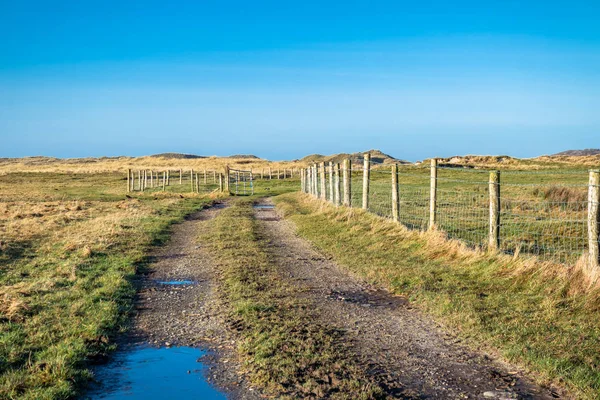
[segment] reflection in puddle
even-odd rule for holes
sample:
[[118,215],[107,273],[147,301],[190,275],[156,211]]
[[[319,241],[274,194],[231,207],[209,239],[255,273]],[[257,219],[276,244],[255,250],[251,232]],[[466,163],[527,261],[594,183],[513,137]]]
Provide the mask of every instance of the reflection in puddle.
[[257,204],[253,206],[253,208],[258,209],[273,209],[276,207],[273,205],[261,204]]
[[117,352],[112,362],[99,368],[96,372],[96,380],[100,383],[101,387],[91,392],[87,398],[92,399],[164,399],[168,398],[187,399],[225,399],[226,397],[208,384],[202,374],[203,366],[197,360],[205,353],[198,349],[186,347],[158,348],[143,346],[135,346]]
[[188,280],[173,280],[169,281],[157,281],[158,284],[163,285],[193,285],[197,282],[189,280]]

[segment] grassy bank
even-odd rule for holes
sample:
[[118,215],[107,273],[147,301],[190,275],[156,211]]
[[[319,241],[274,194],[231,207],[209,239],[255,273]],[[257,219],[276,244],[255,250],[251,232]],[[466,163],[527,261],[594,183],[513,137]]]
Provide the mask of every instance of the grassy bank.
[[145,262],[149,247],[162,243],[168,236],[169,226],[212,200],[193,195],[152,194],[124,196],[122,177],[117,175],[37,174],[9,174],[0,178],[0,398],[56,399],[73,397],[89,377],[88,363],[111,348],[111,339],[115,333],[125,329],[135,290],[130,280]]
[[280,398],[338,398],[367,399],[381,397],[381,391],[349,358],[337,341],[338,333],[319,324],[312,317],[310,305],[298,295],[299,289],[286,284],[269,258],[258,225],[254,219],[251,201],[247,199],[234,202],[232,206],[221,213],[213,222],[202,242],[210,244],[221,269],[221,289],[225,302],[230,307],[230,324],[240,337],[239,354],[253,384]]
[[533,370],[540,381],[558,383],[568,388],[577,398],[600,399],[600,294],[598,290],[586,290],[585,281],[576,271],[550,264],[472,252],[455,242],[443,240],[439,234],[411,232],[396,224],[356,209],[338,208],[313,200],[302,194],[288,194],[276,198],[277,205],[297,226],[299,234],[314,243],[323,251],[354,272],[399,294],[404,294],[450,329],[473,344],[484,343],[486,347],[496,349],[507,359]]

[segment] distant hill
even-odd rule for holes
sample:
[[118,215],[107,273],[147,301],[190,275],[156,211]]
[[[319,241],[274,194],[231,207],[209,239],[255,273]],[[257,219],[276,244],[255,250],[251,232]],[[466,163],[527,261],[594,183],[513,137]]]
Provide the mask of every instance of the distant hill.
[[584,149],[582,150],[569,150],[554,154],[551,156],[589,156],[600,155],[600,149]]
[[362,163],[364,158],[365,153],[370,153],[372,163],[377,164],[390,164],[394,163],[405,164],[410,164],[410,162],[395,158],[378,150],[370,150],[367,152],[360,152],[350,154],[346,153],[335,154],[327,156],[319,154],[308,155],[298,161],[309,163],[314,163],[327,162],[340,163],[345,159],[349,158],[353,164],[358,163]]
[[[178,159],[202,159],[209,158],[209,156],[205,156],[189,154],[175,153],[161,153],[159,154],[151,155],[147,157],[155,158]],[[237,154],[223,157],[216,157],[219,158],[241,159],[250,160],[260,160],[260,158],[254,155]]]
[[260,160],[260,158],[254,155],[247,155],[239,154],[237,155],[233,155],[225,157],[225,158],[244,159]]
[[148,156],[148,157],[157,158],[178,159],[199,159],[206,158],[206,156],[202,156],[189,154],[175,153],[159,153],[161,154],[157,154]]

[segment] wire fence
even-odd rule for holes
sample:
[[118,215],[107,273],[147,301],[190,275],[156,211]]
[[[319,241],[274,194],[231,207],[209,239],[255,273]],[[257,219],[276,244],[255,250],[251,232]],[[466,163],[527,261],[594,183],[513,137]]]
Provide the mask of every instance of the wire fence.
[[300,172],[299,168],[283,169],[262,168],[255,171],[247,170],[227,169],[225,173],[212,169],[201,169],[203,170],[169,168],[162,170],[154,170],[144,169],[136,170],[128,169],[127,174],[127,192],[162,192],[207,194],[219,191],[222,192],[229,188],[232,195],[253,194],[255,180],[283,180],[299,176]]
[[[590,234],[594,228],[597,232],[598,216],[589,214],[598,209],[597,200],[589,200],[591,195],[598,192],[598,187],[588,182],[588,177],[598,173],[585,170],[568,170],[504,171],[498,172],[499,183],[490,183],[492,171],[462,167],[399,165],[396,171],[398,200],[393,199],[393,180],[394,168],[391,164],[363,163],[355,163],[348,168],[349,182],[339,183],[340,197],[344,199],[345,191],[350,190],[351,207],[361,207],[381,217],[397,220],[409,229],[426,230],[432,227],[445,233],[449,238],[458,239],[475,248],[487,249],[491,246],[505,253],[519,255],[534,255],[542,259],[561,263],[574,264],[586,254],[600,247],[597,236]],[[337,185],[333,171],[341,166],[335,165],[325,167],[315,165],[304,171],[302,177],[302,190],[321,198],[321,184],[314,185],[310,180],[326,181],[326,199],[337,204],[343,204],[331,195],[331,190]],[[494,198],[494,193],[498,194],[497,207]],[[363,196],[364,189],[368,190],[367,196]],[[369,170],[365,174],[365,164]]]
[[210,193],[220,190],[222,179],[221,174],[214,170],[188,170],[178,169],[154,170],[142,169],[144,170],[133,170],[129,169],[127,173],[127,192],[148,192],[199,193],[203,194]]
[[230,193],[236,195],[254,195],[254,179],[252,171],[248,170],[240,170],[230,169],[228,174],[229,176],[229,181],[228,185]]

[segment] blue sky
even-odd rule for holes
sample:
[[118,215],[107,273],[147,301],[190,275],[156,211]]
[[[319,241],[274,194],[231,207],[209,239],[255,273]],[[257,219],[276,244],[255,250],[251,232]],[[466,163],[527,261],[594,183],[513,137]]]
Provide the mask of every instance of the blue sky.
[[411,2],[251,2],[223,1],[171,2],[159,1],[49,2],[0,0],[0,157],[43,155],[64,157],[140,155],[171,151],[210,155],[249,153],[273,159],[293,159],[312,153],[354,152],[374,148],[408,160],[459,154],[507,154],[524,158],[574,148],[600,147],[600,1]]

